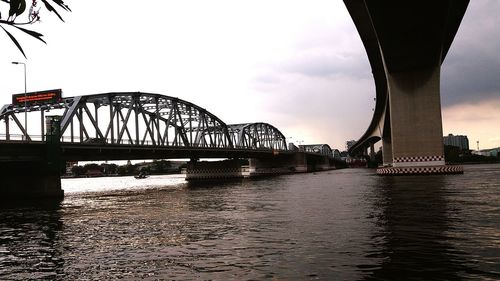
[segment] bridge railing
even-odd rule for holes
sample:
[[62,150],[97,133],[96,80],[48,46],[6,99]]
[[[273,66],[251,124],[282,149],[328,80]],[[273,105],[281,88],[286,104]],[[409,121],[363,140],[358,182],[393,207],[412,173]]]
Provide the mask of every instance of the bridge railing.
[[[71,144],[82,144],[91,146],[94,145],[126,145],[135,146],[139,145],[132,140],[126,139],[120,140],[120,142],[116,142],[116,138],[112,144],[112,139],[110,138],[105,139],[93,138],[81,140],[80,136],[76,135],[72,137],[70,136],[61,136],[61,142]],[[30,140],[26,140],[25,136],[22,134],[9,134],[8,140],[6,134],[0,134],[0,142],[4,141],[15,142],[41,142],[45,141],[45,137],[41,135],[30,135]],[[175,148],[212,148],[210,147],[202,146],[198,146],[194,144],[190,146],[183,146],[173,142],[170,142],[160,146],[166,148],[170,147]],[[252,148],[246,147],[235,147],[238,149],[244,149],[251,150],[262,151],[281,150],[279,149],[273,149],[264,147],[259,147]],[[145,140],[145,142],[140,144],[140,146],[158,146],[152,141]]]
[[31,140],[27,140],[24,134],[9,134],[9,135],[8,139],[6,134],[0,134],[0,141],[8,141],[6,140],[13,141],[43,141],[41,135],[30,135]]

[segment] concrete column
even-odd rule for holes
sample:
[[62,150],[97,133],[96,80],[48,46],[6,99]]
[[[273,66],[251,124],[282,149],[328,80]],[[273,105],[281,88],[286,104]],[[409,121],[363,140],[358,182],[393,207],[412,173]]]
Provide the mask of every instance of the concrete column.
[[368,156],[369,155],[368,152],[368,147],[364,147],[363,150],[363,156]]
[[393,161],[392,148],[392,143],[390,137],[388,137],[382,139],[382,144],[383,162],[383,166],[392,166]]
[[431,68],[415,70],[408,70],[392,73],[388,72],[388,84],[390,108],[392,150],[393,167],[418,166],[435,166],[444,165],[444,152],[442,138],[442,129],[440,95],[440,65]]
[[297,152],[296,154],[295,152],[293,163],[294,171],[300,173],[308,172],[308,165],[306,155],[304,152]]
[[315,169],[317,171],[323,171],[330,170],[331,168],[329,159],[327,156],[323,156],[316,162]]
[[375,162],[376,159],[375,158],[376,153],[375,152],[374,144],[372,142],[370,145],[370,152],[369,157],[370,155],[370,160],[371,162]]

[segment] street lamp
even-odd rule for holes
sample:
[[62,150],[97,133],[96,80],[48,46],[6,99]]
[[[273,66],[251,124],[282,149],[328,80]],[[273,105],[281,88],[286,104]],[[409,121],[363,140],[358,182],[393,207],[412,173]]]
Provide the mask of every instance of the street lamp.
[[25,113],[25,135],[26,141],[28,136],[27,129],[27,91],[26,74],[26,63],[20,62],[12,62],[12,64],[16,64],[17,65],[22,64],[24,68],[24,97],[25,103],[24,101]]

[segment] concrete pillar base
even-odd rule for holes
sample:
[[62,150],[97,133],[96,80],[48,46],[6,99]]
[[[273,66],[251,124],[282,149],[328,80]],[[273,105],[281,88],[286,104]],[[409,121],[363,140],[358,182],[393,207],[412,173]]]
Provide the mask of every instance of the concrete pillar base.
[[315,171],[326,171],[332,169],[329,164],[329,163],[325,164],[317,165],[316,164]]
[[238,160],[223,160],[225,161],[203,162],[190,162],[187,164],[186,175],[186,181],[212,181],[234,179],[239,179],[243,178],[243,174],[241,165]]
[[463,166],[459,165],[442,165],[440,166],[425,166],[403,167],[382,167],[377,169],[377,174],[382,176],[403,175],[425,175],[448,174],[463,174],[464,170],[463,171]]
[[275,176],[285,174],[289,174],[295,172],[290,169],[285,167],[280,167],[282,168],[261,168],[253,169],[255,170],[250,169],[249,177],[251,178],[262,177]]
[[284,174],[309,172],[306,156],[303,152],[298,152],[291,155],[287,155],[279,156],[271,158],[264,158],[260,159],[254,158],[249,159],[249,178],[256,177],[274,176]]
[[295,173],[306,173],[308,172],[308,168],[307,165],[297,165],[293,167]]
[[44,162],[4,162],[0,164],[0,178],[2,179],[2,183],[0,186],[0,200],[21,199],[62,199],[64,196],[64,192],[61,188],[60,176],[58,171],[53,171],[47,168]]
[[0,192],[0,201],[7,200],[38,200],[42,199],[47,200],[45,199],[56,200],[63,200],[64,196],[64,190],[34,190],[29,192],[19,191],[4,191]]

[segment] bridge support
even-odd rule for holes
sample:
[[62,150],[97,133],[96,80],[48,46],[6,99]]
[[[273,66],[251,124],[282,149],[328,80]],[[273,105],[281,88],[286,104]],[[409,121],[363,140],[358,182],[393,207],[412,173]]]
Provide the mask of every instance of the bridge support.
[[[406,1],[390,0],[344,0],[359,32],[370,61],[377,91],[377,101],[374,119],[366,136],[380,136],[383,140],[384,164],[393,166],[377,169],[379,174],[428,174],[463,173],[462,167],[445,165],[443,146],[440,95],[440,74],[441,66],[457,31],[468,4],[470,0],[436,1],[410,0]],[[384,124],[383,132],[379,132],[380,124]]]
[[305,157],[305,153],[299,152],[291,155],[275,156],[276,157],[262,158],[258,159],[254,158],[249,159],[249,176],[252,177],[272,176],[282,174],[286,174],[298,172],[307,172],[307,161]]
[[29,162],[23,161],[17,162],[6,162],[0,163],[1,186],[0,191],[0,199],[7,199],[63,199],[64,193],[61,187],[61,183],[59,171],[55,171],[47,165],[47,162],[37,161],[31,161]]
[[462,173],[463,169],[459,166],[445,166],[444,152],[442,136],[441,108],[440,103],[440,64],[431,68],[392,73],[388,73],[388,82],[391,131],[391,139],[384,141],[384,150],[387,156],[392,155],[392,167],[383,167],[376,172],[383,175],[390,174],[427,174]]
[[208,162],[199,162],[195,160],[191,160],[187,165],[186,174],[186,180],[192,182],[215,181],[231,179],[240,179],[244,177],[248,177],[252,178],[294,173],[301,173],[336,169],[336,164],[335,159],[322,155],[314,155],[309,153],[299,152],[291,154],[283,154],[260,158],[253,158],[249,159],[249,165],[248,172],[244,172],[240,160],[228,160]]
[[5,199],[9,198],[18,199],[42,199],[47,198],[62,199],[64,195],[61,185],[60,172],[64,166],[64,162],[61,158],[60,144],[59,140],[60,120],[59,116],[51,116],[46,118],[47,133],[46,138],[46,143],[40,145],[19,143],[6,146],[0,162],[0,177],[2,183],[0,187],[0,198]]
[[337,168],[335,166],[335,161],[327,156],[321,155],[313,155],[302,152],[296,152],[296,153],[285,155],[281,155],[270,158],[250,159],[250,168],[249,166],[250,177],[270,176],[273,175],[293,173],[301,173],[319,171],[324,171]]
[[370,150],[369,154],[370,160],[371,162],[375,162],[376,154],[374,146],[374,143],[371,143],[370,146]]
[[385,167],[392,166],[393,157],[392,154],[392,145],[390,137],[391,136],[382,139],[382,144],[383,162],[383,166]]
[[191,160],[191,161],[187,163],[186,176],[186,180],[191,182],[202,181],[214,181],[232,179],[239,179],[243,178],[242,168],[239,160],[228,160],[208,162],[199,162],[195,160]]

